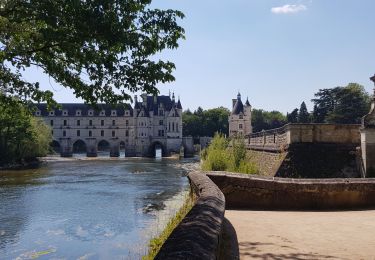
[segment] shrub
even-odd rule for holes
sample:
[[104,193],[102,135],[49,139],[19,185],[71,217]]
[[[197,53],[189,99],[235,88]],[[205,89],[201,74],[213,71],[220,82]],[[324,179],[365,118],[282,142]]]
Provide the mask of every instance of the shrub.
[[247,155],[244,139],[240,137],[233,138],[230,142],[222,135],[216,134],[208,148],[205,149],[201,154],[203,162],[202,167],[203,170],[212,171],[229,171],[249,174],[253,174],[258,173],[258,170],[254,163],[251,163]]

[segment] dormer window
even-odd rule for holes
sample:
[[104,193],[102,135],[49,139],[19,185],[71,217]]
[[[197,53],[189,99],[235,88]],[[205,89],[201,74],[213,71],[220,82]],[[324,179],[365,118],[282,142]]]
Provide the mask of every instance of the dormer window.
[[117,111],[115,110],[111,110],[111,116],[116,116],[117,115]]
[[243,114],[240,114],[239,117],[239,119],[243,119]]
[[90,116],[93,116],[94,112],[94,111],[90,109],[88,112],[89,117]]
[[100,112],[100,116],[105,116],[105,110],[101,110]]
[[41,115],[41,111],[39,110],[38,109],[35,113],[36,116],[40,116]]
[[62,114],[64,115],[62,116],[67,116],[68,115],[68,111],[67,110],[63,110]]
[[76,116],[81,116],[81,110],[76,110]]
[[55,112],[54,111],[50,111],[49,114],[49,116],[54,116],[55,114]]
[[129,116],[129,111],[127,109],[125,112],[125,116]]

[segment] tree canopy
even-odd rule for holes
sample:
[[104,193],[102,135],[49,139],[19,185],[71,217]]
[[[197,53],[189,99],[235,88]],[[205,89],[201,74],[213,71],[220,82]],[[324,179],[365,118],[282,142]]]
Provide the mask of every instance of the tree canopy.
[[31,115],[29,110],[25,108],[21,102],[17,99],[7,99],[5,103],[5,96],[0,94],[0,165],[15,162],[17,163],[23,160],[34,159],[38,156],[45,156],[49,150],[49,145],[52,140],[51,128],[45,124],[40,118],[36,118]]
[[45,101],[53,105],[53,94],[49,91],[41,91],[38,82],[29,82],[23,78],[24,70],[31,66],[37,66],[61,85],[73,89],[76,96],[91,104],[99,102],[116,103],[131,99],[129,92],[141,91],[151,94],[158,94],[156,83],[174,81],[172,73],[175,66],[172,62],[158,59],[156,55],[165,49],[173,49],[178,47],[178,40],[184,38],[184,29],[178,25],[178,20],[184,17],[182,12],[174,10],[150,9],[151,0],[129,0],[125,1],[111,0],[102,1],[92,0],[59,0],[51,1],[29,0],[1,0],[0,7],[0,89],[8,97],[16,95],[38,102]]
[[231,112],[226,108],[222,107],[205,110],[198,106],[198,109],[193,113],[189,110],[184,111],[182,119],[183,121],[183,132],[184,136],[192,136],[194,137],[209,136],[213,137],[216,132],[221,133],[227,135],[229,131],[228,121],[228,117]]
[[370,101],[370,96],[365,90],[363,86],[356,83],[351,83],[346,86],[342,87],[341,86],[329,89],[320,89],[315,95],[316,98],[311,100],[314,102],[313,121],[317,123],[360,123],[363,116],[369,111]]
[[252,112],[252,120],[253,132],[259,132],[259,131],[271,129],[280,127],[286,124],[287,120],[285,116],[285,115],[278,111],[266,111],[262,109],[253,109]]

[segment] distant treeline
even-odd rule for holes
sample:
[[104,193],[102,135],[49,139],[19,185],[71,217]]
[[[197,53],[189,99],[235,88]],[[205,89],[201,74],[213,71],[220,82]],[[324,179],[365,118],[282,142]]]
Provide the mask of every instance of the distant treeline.
[[[356,123],[360,123],[361,119],[369,110],[371,98],[362,85],[355,83],[351,83],[346,86],[340,86],[333,88],[321,89],[313,95],[315,98],[311,100],[314,105],[313,111],[309,112],[304,101],[302,102],[299,109],[297,108],[285,115],[278,111],[266,111],[262,109],[252,109],[252,120],[253,132],[257,132],[280,127],[288,123],[344,123],[349,124]],[[229,130],[228,119],[230,113],[229,109],[222,107],[204,110],[200,107],[192,113],[189,109],[183,112],[183,135],[196,137],[203,136],[213,136],[216,132],[228,135]]]

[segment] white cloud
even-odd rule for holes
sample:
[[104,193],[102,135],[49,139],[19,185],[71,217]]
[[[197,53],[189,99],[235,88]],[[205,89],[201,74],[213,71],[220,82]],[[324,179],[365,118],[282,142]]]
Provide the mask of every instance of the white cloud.
[[307,8],[306,6],[301,4],[297,5],[286,4],[286,5],[278,7],[275,7],[271,8],[271,12],[277,14],[285,14],[296,13],[307,10]]

